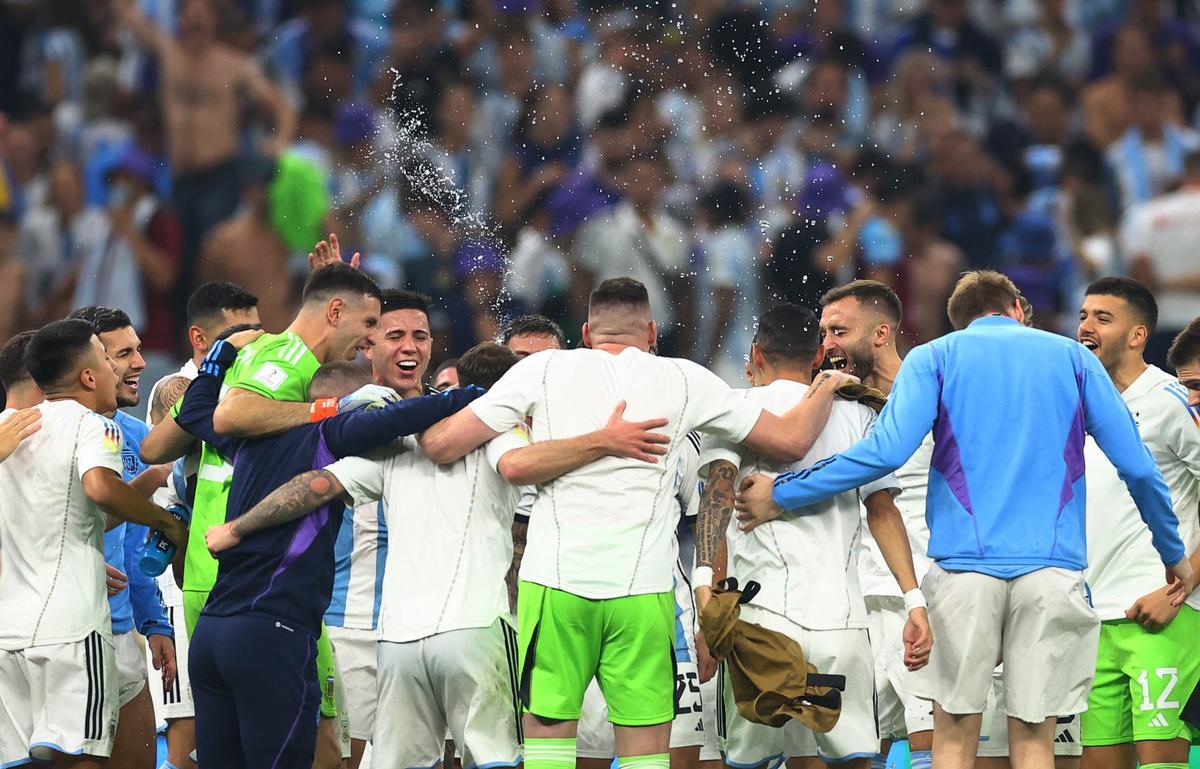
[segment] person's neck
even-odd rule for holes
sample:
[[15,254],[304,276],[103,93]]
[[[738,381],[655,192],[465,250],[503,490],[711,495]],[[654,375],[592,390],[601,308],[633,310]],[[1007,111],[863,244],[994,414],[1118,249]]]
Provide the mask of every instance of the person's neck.
[[323,364],[329,362],[330,353],[329,342],[332,335],[332,328],[326,322],[322,315],[302,309],[284,333],[292,333],[300,338],[318,361]]
[[618,341],[605,341],[607,342],[594,343],[591,349],[601,350],[611,354],[618,355],[626,349],[636,346],[630,343]]
[[811,370],[805,366],[792,366],[788,365],[774,366],[769,364],[762,369],[763,378],[766,384],[770,384],[776,381],[783,380],[795,382],[807,385],[811,384],[813,379]]
[[7,408],[18,409],[30,408],[47,399],[35,383],[31,382],[18,384],[7,391],[5,404]]
[[878,390],[886,395],[890,394],[902,362],[894,346],[884,347],[876,356],[874,369],[862,379],[864,384]]
[[45,400],[53,402],[58,401],[73,400],[92,411],[97,411],[97,399],[94,391],[89,391],[78,389],[67,391],[46,393]]
[[1117,391],[1123,393],[1149,367],[1140,353],[1126,356],[1119,361],[1114,367],[1107,369]]

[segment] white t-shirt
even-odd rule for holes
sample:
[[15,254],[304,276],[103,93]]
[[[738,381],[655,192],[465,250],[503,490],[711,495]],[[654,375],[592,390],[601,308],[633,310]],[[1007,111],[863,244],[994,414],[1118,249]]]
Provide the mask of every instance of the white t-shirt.
[[356,507],[381,498],[384,503],[389,538],[378,630],[380,641],[407,642],[454,630],[491,626],[499,616],[511,621],[505,577],[512,561],[512,524],[519,491],[501,476],[496,467],[505,452],[528,445],[528,435],[523,426],[511,429],[452,464],[436,465],[423,454],[415,437],[407,437],[368,457],[346,457],[325,468],[340,481]]
[[[1141,254],[1150,257],[1159,281],[1182,277],[1200,270],[1200,262],[1197,258],[1195,244],[1200,234],[1200,189],[1188,188],[1131,207],[1125,215],[1120,232],[1121,249],[1128,260]],[[1195,317],[1200,303],[1200,291],[1162,290],[1156,292],[1159,314],[1159,328],[1163,330],[1183,329]]]
[[521,579],[593,599],[671,591],[675,555],[674,534],[680,511],[675,496],[679,457],[688,433],[696,429],[736,442],[744,439],[759,418],[762,409],[740,397],[713,373],[690,361],[656,356],[630,347],[617,354],[591,349],[542,351],[515,364],[489,392],[468,407],[490,428],[503,433],[531,417],[533,441],[576,437],[603,428],[618,402],[626,401],[625,419],[632,421],[665,418],[669,423],[658,431],[670,437],[668,453],[655,464],[616,457],[603,458],[540,487],[530,518],[527,547],[520,570]]
[[[859,583],[858,564],[863,520],[860,501],[881,490],[900,490],[896,478],[890,474],[858,490],[849,491],[804,509],[802,514],[790,512],[747,533],[734,529],[729,571],[743,587],[750,580],[758,582],[762,588],[751,604],[787,618],[793,623],[813,631],[867,627],[865,603]],[[807,455],[798,462],[786,466],[767,461],[745,447],[709,440],[705,441],[701,458],[702,473],[715,460],[727,460],[739,469],[735,489],[748,474],[761,473],[772,476],[791,471],[800,471],[853,445],[868,433],[875,419],[875,412],[860,403],[838,399],[834,402],[828,422]],[[809,385],[789,380],[776,380],[768,385],[741,391],[746,399],[775,414],[784,414],[804,397]]]
[[[931,432],[909,460],[894,473],[901,490],[894,501],[902,516],[909,542],[918,586],[922,582],[932,563],[928,556],[929,530],[925,515],[928,486],[928,477],[934,444]],[[863,546],[859,564],[863,596],[882,596],[901,597],[902,593],[870,531],[863,525]]]
[[[1151,541],[1151,536],[1122,480],[1091,436],[1085,444],[1086,490],[1087,580],[1095,608],[1101,620],[1124,619],[1126,610],[1138,599],[1165,586],[1164,566]],[[1121,394],[1137,422],[1140,434],[1165,479],[1179,523],[1179,533],[1190,556],[1200,543],[1200,410],[1186,406],[1186,392],[1173,376],[1151,365]],[[1186,603],[1200,610],[1200,594],[1193,593]]]
[[17,448],[0,466],[0,543],[5,556],[0,575],[0,649],[12,651],[33,647],[75,642],[95,632],[111,636],[111,620],[105,586],[103,539],[107,516],[84,495],[81,478],[93,468],[106,468],[120,476],[122,437],[118,425],[73,400],[43,401],[41,429]]

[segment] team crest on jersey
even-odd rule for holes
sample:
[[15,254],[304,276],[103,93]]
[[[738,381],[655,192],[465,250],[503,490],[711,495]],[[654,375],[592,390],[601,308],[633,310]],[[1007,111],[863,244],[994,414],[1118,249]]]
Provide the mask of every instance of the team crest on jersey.
[[122,451],[122,457],[123,467],[125,475],[131,478],[137,475],[138,471],[138,459],[131,449],[125,448]]

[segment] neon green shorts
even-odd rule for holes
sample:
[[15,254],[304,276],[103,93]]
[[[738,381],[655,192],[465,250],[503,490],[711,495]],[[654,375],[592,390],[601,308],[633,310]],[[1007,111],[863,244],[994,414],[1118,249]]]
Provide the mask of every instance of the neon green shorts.
[[674,596],[669,592],[595,600],[583,598],[560,590],[522,581],[518,593],[518,641],[521,697],[527,711],[543,718],[570,721],[579,719],[585,691],[595,676],[608,706],[610,722],[626,726],[652,725],[671,721],[675,714]]
[[1200,679],[1200,613],[1185,604],[1177,616],[1161,631],[1151,633],[1135,622],[1124,620],[1105,621],[1101,624],[1096,674],[1088,702],[1088,710],[1081,715],[1081,740],[1084,746],[1104,746],[1151,740],[1191,739],[1191,729],[1179,716]]
[[[339,684],[336,665],[334,660],[332,644],[325,626],[322,622],[321,633],[317,642],[317,679],[322,692],[321,707],[321,717],[335,718],[339,715],[336,692]],[[196,624],[209,596],[209,591],[183,591],[183,598],[185,621],[189,638],[193,635]]]

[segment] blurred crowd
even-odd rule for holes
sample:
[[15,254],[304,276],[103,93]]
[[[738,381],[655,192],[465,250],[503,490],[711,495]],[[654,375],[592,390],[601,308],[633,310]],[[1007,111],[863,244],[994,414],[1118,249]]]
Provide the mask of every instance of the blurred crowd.
[[258,295],[264,324],[276,331],[291,317],[308,249],[331,230],[383,285],[415,287],[437,299],[436,335],[446,358],[490,337],[514,313],[541,312],[576,330],[597,280],[629,274],[649,285],[665,352],[690,356],[739,384],[755,316],[775,297],[813,305],[826,289],[860,275],[891,283],[904,299],[906,341],[917,344],[946,332],[945,299],[962,269],[987,266],[1007,272],[1031,301],[1041,328],[1071,331],[1083,286],[1102,274],[1132,274],[1157,292],[1163,340],[1182,328],[1200,305],[1200,259],[1188,249],[1200,233],[1200,10],[1193,2],[1158,0],[534,0],[0,0],[0,340],[88,303],[121,307],[131,315],[150,355],[172,360],[182,340],[182,298],[201,280],[232,279]]

